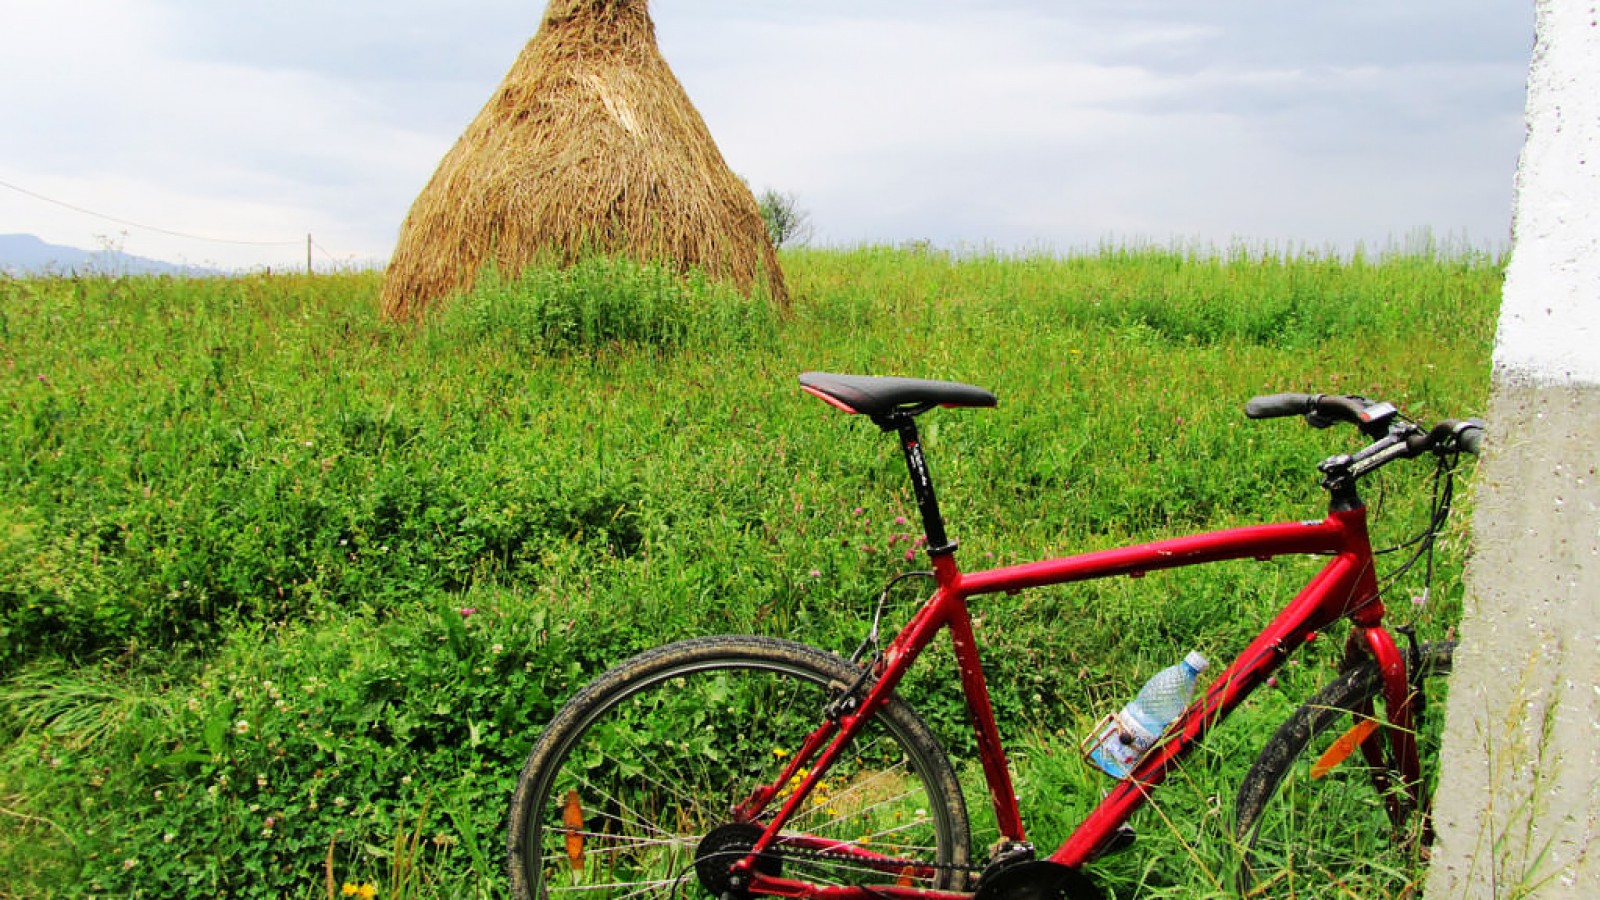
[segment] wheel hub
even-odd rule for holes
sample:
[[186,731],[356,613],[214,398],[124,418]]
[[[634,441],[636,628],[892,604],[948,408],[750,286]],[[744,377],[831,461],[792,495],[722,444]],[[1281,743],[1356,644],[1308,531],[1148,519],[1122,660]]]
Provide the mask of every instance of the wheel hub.
[[[729,823],[713,829],[698,844],[695,859],[695,870],[700,883],[715,898],[740,898],[749,896],[742,885],[736,883],[731,867],[750,852],[764,831],[763,827],[750,823]],[[762,875],[776,876],[781,874],[782,860],[775,854],[765,853],[757,858],[755,868]]]

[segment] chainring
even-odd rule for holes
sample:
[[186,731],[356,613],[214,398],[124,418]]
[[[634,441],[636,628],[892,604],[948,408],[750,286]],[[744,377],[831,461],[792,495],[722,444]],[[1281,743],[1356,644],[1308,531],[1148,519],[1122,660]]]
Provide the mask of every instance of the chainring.
[[978,887],[974,900],[1104,900],[1105,895],[1086,875],[1077,869],[1045,860],[1026,860],[1010,864],[984,877]]

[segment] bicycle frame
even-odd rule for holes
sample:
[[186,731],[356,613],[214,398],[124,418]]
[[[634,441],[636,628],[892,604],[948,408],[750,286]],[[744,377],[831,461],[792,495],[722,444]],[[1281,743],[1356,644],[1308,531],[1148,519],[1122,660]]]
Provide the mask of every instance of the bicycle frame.
[[[1283,555],[1327,555],[1330,560],[1165,732],[1162,739],[1048,857],[1053,862],[1076,868],[1094,859],[1176,765],[1303,644],[1341,617],[1353,622],[1345,653],[1372,655],[1381,669],[1390,728],[1374,732],[1360,746],[1369,761],[1382,761],[1382,732],[1387,730],[1396,765],[1416,801],[1420,778],[1405,657],[1383,625],[1384,611],[1376,581],[1364,507],[1352,492],[1336,499],[1324,520],[1243,527],[963,574],[946,539],[913,425],[898,424],[929,538],[937,589],[874,661],[875,682],[859,701],[832,710],[775,779],[734,809],[739,821],[754,821],[803,768],[809,770],[768,823],[750,855],[733,867],[747,879],[750,893],[838,900],[863,900],[867,897],[965,897],[969,895],[908,887],[826,887],[763,874],[754,868],[754,858],[778,840],[779,832],[862,726],[887,700],[918,657],[947,628],[950,632],[965,700],[1002,840],[1020,842],[1026,840],[969,615],[968,599],[984,595],[1240,559],[1264,560]],[[860,863],[894,870],[895,860],[813,839],[784,836],[786,845],[851,853]]]

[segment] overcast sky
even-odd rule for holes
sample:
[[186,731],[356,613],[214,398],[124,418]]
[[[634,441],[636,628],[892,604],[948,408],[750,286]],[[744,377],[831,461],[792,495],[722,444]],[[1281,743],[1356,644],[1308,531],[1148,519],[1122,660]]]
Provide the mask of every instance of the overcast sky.
[[[1397,244],[1426,229],[1442,240],[1498,250],[1506,246],[1534,14],[1527,0],[660,0],[651,5],[661,50],[709,126],[730,166],[756,186],[794,193],[814,221],[817,242],[830,245],[927,240],[944,247],[1071,251],[1115,241],[1331,249]],[[0,233],[33,233],[51,242],[94,249],[109,241],[136,255],[223,266],[304,265],[306,233],[314,234],[319,265],[386,259],[411,201],[538,27],[541,0],[0,0]],[[61,204],[186,236],[106,220]]]

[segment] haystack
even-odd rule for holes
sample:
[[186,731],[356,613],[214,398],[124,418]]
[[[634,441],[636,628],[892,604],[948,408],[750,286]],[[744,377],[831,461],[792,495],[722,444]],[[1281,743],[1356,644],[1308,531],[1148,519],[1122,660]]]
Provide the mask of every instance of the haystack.
[[566,264],[590,253],[665,262],[684,270],[694,267],[750,293],[758,283],[774,303],[787,305],[787,290],[758,207],[747,185],[727,167],[708,130],[658,50],[646,0],[551,0],[539,29],[484,108],[449,152],[407,216],[383,286],[382,303],[386,316],[409,319],[471,284],[486,264],[513,275],[532,262]]

